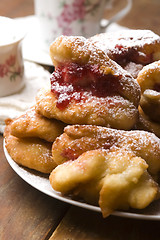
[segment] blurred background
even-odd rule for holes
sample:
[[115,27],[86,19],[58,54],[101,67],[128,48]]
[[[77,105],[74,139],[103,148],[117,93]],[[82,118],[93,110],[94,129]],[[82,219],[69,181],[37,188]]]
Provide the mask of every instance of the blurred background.
[[[133,5],[131,10],[128,15],[118,22],[120,25],[135,29],[139,28],[142,29],[149,29],[153,31],[158,34],[160,34],[160,9],[160,0],[133,0]],[[34,1],[32,0],[0,0],[0,15],[10,17],[12,18],[21,17],[34,14]],[[104,17],[107,16],[107,18],[115,14],[120,5],[123,7],[126,3],[126,1],[124,0],[117,0],[117,9],[116,8],[112,9],[112,13],[108,10],[105,11]]]

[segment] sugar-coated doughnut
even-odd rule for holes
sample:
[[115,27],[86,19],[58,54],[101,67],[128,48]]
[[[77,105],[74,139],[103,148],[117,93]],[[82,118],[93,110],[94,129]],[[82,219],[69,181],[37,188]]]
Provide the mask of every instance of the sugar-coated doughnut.
[[13,120],[12,119],[11,128],[11,135],[15,136],[19,138],[30,137],[37,137],[45,140],[49,142],[53,142],[57,136],[59,136],[62,132],[63,134],[63,128],[67,125],[63,123],[62,122],[55,119],[49,119],[35,112],[35,107],[32,107],[26,111],[26,113]]
[[146,65],[160,59],[160,38],[158,35],[153,32],[149,30],[123,30],[121,31],[103,33],[96,35],[90,38],[90,41],[93,43],[108,54],[108,56],[119,64],[132,74],[136,79],[137,76],[139,71]]
[[73,160],[77,158],[84,152],[101,148],[102,149],[108,149],[124,148],[128,151],[133,152],[137,156],[142,158],[146,161],[149,166],[149,172],[152,174],[157,174],[160,170],[160,139],[150,132],[134,130],[130,131],[118,130],[104,127],[88,125],[71,125],[64,128],[64,133],[55,140],[52,146],[52,154],[53,158],[57,165],[58,165],[72,159]]
[[31,169],[33,169],[43,173],[50,173],[56,166],[56,164],[52,158],[51,150],[52,146],[52,143],[48,142],[45,141],[39,138],[18,138],[12,135],[11,134],[10,124],[11,122],[9,118],[6,122],[6,125],[4,133],[5,141],[5,146],[9,154],[15,162],[22,166],[27,167]]
[[102,51],[92,44],[86,39],[82,37],[73,37],[61,36],[53,42],[50,48],[50,53],[53,63],[56,68],[51,77],[51,90],[41,90],[36,97],[36,111],[41,114],[49,118],[55,118],[69,124],[92,124],[106,126],[121,129],[130,129],[137,120],[138,112],[137,107],[139,103],[140,95],[140,89],[136,81],[126,71],[113,61]]
[[52,149],[53,158],[58,165],[52,172],[50,175],[50,182],[54,190],[61,192],[63,194],[70,194],[83,199],[90,204],[99,204],[104,218],[117,209],[127,209],[130,207],[140,209],[144,208],[149,205],[152,201],[160,197],[160,194],[158,185],[153,179],[158,173],[160,170],[160,139],[155,136],[154,134],[143,131],[126,131],[94,126],[77,126],[67,126],[64,133],[54,142]]

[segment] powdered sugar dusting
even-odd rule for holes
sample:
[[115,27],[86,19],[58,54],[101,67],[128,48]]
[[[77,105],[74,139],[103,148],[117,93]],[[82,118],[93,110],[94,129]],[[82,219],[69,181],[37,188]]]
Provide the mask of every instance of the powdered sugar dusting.
[[112,50],[113,52],[116,50],[115,48],[117,44],[122,46],[124,48],[134,48],[138,50],[140,50],[140,48],[143,52],[144,46],[148,45],[152,45],[157,43],[160,44],[160,37],[156,34],[149,30],[124,30],[122,31],[110,32],[103,34],[96,35],[91,38],[91,41],[95,42],[97,46],[101,47],[99,48],[105,51],[107,50],[111,52]]
[[[160,163],[159,159],[160,155],[160,139],[152,133],[137,130],[133,131],[126,131],[107,128],[94,126],[87,126],[83,125],[79,126],[76,126],[68,126],[65,128],[65,132],[72,140],[72,147],[78,149],[78,146],[74,145],[79,141],[73,140],[77,138],[82,142],[83,150],[85,151],[93,149],[104,148],[104,149],[109,146],[109,148],[114,149],[124,148],[125,150],[133,153],[137,156],[142,158],[148,163],[149,167],[149,171],[153,174],[160,172]],[[87,145],[85,142],[87,138]],[[109,142],[109,144],[105,145]]]
[[138,104],[140,96],[140,90],[139,86],[129,73],[128,73],[122,68],[108,57],[106,53],[104,52],[89,40],[86,39],[82,37],[75,37],[71,36],[69,37],[65,36],[61,36],[55,40],[51,46],[50,50],[50,54],[53,62],[55,66],[72,62],[72,63],[76,63],[82,65],[88,64],[92,65],[97,64],[102,72],[103,73],[107,75],[110,74],[117,77],[120,77],[122,86],[123,86],[122,90],[120,93],[122,96],[128,99],[136,105]]
[[160,49],[160,37],[151,31],[147,30],[125,30],[123,31],[111,32],[99,34],[94,36],[90,38],[90,41],[103,51],[108,54],[109,57],[115,61],[129,72],[132,76],[136,78],[138,74],[138,73],[142,68],[144,66],[158,59],[159,59]]

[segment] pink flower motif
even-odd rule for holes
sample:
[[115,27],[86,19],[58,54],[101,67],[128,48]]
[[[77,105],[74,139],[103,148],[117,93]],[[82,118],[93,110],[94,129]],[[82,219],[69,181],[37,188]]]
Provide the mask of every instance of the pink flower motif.
[[9,70],[7,65],[5,64],[0,64],[0,77],[5,77],[3,76],[7,75],[8,71]]
[[75,0],[72,5],[74,14],[76,17],[76,19],[82,19],[80,20],[84,19],[85,15],[85,5],[84,4],[85,0],[78,0],[80,1]]
[[11,55],[9,58],[9,59],[6,60],[6,64],[9,66],[13,66],[15,64],[16,60],[16,59],[15,55]]
[[85,8],[84,1],[86,0],[79,0],[81,1],[74,0],[74,1],[71,5],[65,4],[63,6],[63,10],[61,14],[57,17],[58,26],[63,29],[63,34],[68,35],[72,34],[72,31],[70,27],[69,26],[73,21],[78,20],[83,20],[85,16]]
[[58,16],[57,19],[59,27],[63,28],[64,27],[71,23],[75,18],[73,14],[73,13],[72,9],[70,5],[65,4],[64,7],[63,11],[62,11],[61,15]]
[[[91,0],[89,3],[90,4],[86,4],[85,0],[74,0],[72,4],[64,4],[63,7],[61,14],[57,17],[57,22],[60,29],[61,27],[63,35],[71,35],[72,33],[72,25],[71,27],[72,22],[77,21],[80,23],[78,24],[82,24],[82,22],[85,18],[86,14],[90,14],[92,13],[96,14],[96,9],[99,5],[101,0],[97,0],[97,2],[93,4]],[[85,29],[82,25],[82,31],[85,35]],[[89,6],[89,10],[88,8]]]
[[10,81],[15,80],[17,76],[21,76],[19,75],[23,74],[23,68],[20,66],[17,67],[17,69],[15,65],[16,61],[16,57],[15,55],[11,55],[6,61],[5,64],[0,64],[0,77],[9,76]]
[[68,22],[66,21],[65,20],[63,16],[61,15],[57,17],[58,26],[61,28],[64,28],[68,26]]

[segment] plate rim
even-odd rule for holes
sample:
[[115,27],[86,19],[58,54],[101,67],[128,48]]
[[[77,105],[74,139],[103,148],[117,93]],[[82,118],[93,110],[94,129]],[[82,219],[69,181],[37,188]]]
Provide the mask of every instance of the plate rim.
[[[18,176],[31,186],[41,192],[51,197],[64,202],[72,205],[90,210],[101,213],[101,211],[100,207],[85,203],[79,201],[73,200],[71,198],[60,195],[62,193],[57,192],[53,189],[52,189],[51,185],[50,185],[52,192],[51,194],[48,190],[47,190],[39,188],[33,182],[28,180],[27,177],[23,176],[22,172],[21,174],[22,169],[28,173],[30,172],[28,170],[27,172],[27,167],[25,168],[19,165],[12,159],[7,150],[5,146],[5,139],[4,137],[3,144],[3,148],[6,159],[10,166]],[[156,220],[156,221],[160,220],[160,215],[152,215],[136,213],[120,211],[115,211],[110,214],[110,215],[115,216],[126,218],[138,219],[145,220]],[[37,177],[32,173],[29,174],[34,175],[34,177]],[[39,177],[43,178],[40,176],[36,176],[38,177]],[[48,181],[49,183],[49,178]]]

